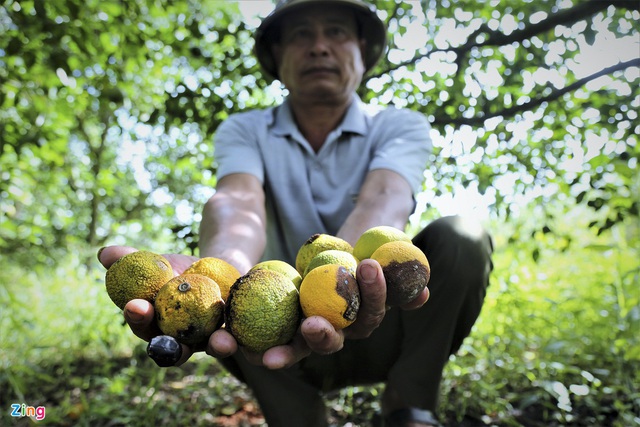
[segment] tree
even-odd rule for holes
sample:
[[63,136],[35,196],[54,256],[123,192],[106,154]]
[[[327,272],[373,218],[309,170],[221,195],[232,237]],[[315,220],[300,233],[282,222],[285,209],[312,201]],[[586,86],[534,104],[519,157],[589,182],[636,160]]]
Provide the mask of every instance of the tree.
[[[397,45],[404,42],[414,21],[427,26],[425,43],[404,57],[399,53],[393,61],[393,51],[370,78],[368,88],[377,87],[368,99],[382,99],[418,109],[428,116],[444,142],[431,168],[435,181],[442,184],[435,193],[450,191],[452,182],[467,185],[476,182],[481,193],[489,192],[495,196],[495,208],[507,216],[516,205],[514,197],[529,192],[543,203],[565,197],[573,198],[597,210],[606,209],[606,217],[596,225],[602,231],[629,217],[638,217],[640,186],[638,179],[638,126],[640,47],[638,37],[638,3],[621,1],[494,2],[496,7],[458,2],[422,1],[425,17],[410,12],[406,4],[396,4],[387,19]],[[596,44],[614,50],[622,39],[629,50],[602,59],[584,52]]]
[[[195,247],[194,221],[215,183],[215,160],[210,147],[216,127],[231,113],[247,108],[267,106],[285,94],[278,85],[265,79],[251,53],[253,24],[243,17],[236,2],[160,2],[141,0],[128,2],[63,0],[54,2],[10,0],[0,7],[0,251],[7,253],[38,250],[48,259],[55,257],[55,248],[65,249],[82,242],[94,247],[117,235],[124,241],[152,247],[163,241],[175,251]],[[528,1],[506,2],[426,1],[381,1],[376,2],[389,28],[390,49],[384,59],[369,75],[359,94],[367,101],[410,107],[424,113],[433,125],[436,144],[424,188],[427,199],[470,186],[491,199],[494,214],[506,218],[516,210],[523,194],[545,207],[550,201],[576,201],[603,213],[592,225],[601,232],[626,219],[639,217],[638,140],[639,73],[638,42],[639,3],[634,1]],[[595,58],[587,52],[605,45],[609,58]],[[548,224],[540,224],[541,232],[549,232]]]
[[[39,249],[46,253],[57,247],[64,249],[82,242],[94,247],[115,235],[139,235],[150,246],[159,243],[169,228],[180,229],[188,224],[179,223],[178,213],[203,200],[203,189],[212,187],[215,168],[208,141],[215,125],[228,114],[228,106],[240,91],[241,79],[220,70],[237,66],[251,53],[239,41],[249,36],[247,30],[235,35],[238,16],[236,9],[223,2],[208,10],[187,2],[166,6],[151,1],[127,2],[83,2],[77,1],[37,2],[12,1],[0,8],[0,22],[2,26],[0,111],[0,163],[2,170],[2,250],[8,252]],[[224,95],[217,96],[225,85],[229,87]],[[198,46],[206,44],[208,50],[201,51]]]

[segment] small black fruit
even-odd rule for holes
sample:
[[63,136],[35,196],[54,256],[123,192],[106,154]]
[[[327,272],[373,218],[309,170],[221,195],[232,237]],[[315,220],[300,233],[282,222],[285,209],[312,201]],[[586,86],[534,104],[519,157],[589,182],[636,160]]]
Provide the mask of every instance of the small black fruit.
[[165,335],[162,335],[152,338],[147,347],[147,353],[159,367],[167,367],[174,366],[182,356],[182,348],[179,342],[173,337]]

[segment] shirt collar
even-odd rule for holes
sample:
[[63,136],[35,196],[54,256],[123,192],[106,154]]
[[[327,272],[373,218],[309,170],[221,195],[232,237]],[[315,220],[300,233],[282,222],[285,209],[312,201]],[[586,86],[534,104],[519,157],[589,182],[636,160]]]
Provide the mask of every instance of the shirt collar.
[[[354,93],[353,97],[353,101],[348,108],[343,120],[336,129],[339,133],[353,133],[363,135],[366,133],[366,114],[364,110],[362,102],[358,95]],[[271,123],[273,132],[278,135],[283,136],[292,136],[299,135],[300,133],[294,120],[289,100],[286,99],[281,105],[273,109]]]

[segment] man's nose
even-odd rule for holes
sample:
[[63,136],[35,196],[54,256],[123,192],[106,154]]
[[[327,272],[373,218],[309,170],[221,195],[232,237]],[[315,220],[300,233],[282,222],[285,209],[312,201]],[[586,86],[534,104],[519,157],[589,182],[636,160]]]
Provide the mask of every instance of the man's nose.
[[315,34],[312,40],[311,48],[310,50],[312,55],[317,56],[327,55],[329,48],[329,38],[325,35],[320,32]]

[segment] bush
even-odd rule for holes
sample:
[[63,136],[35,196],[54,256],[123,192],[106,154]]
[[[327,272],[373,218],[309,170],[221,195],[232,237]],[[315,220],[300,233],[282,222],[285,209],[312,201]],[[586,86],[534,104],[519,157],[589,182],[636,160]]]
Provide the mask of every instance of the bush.
[[[628,426],[640,423],[640,339],[635,331],[640,329],[640,312],[637,289],[639,272],[637,239],[627,239],[624,229],[616,228],[599,236],[582,226],[564,230],[565,225],[554,225],[554,233],[530,232],[530,239],[509,239],[516,229],[522,236],[527,226],[513,222],[502,225],[496,237],[495,269],[481,317],[461,349],[445,369],[439,413],[450,425],[545,426]],[[0,401],[46,407],[46,425],[128,426],[171,425],[178,419],[182,425],[261,425],[263,418],[248,389],[223,370],[217,362],[200,352],[181,368],[158,369],[145,353],[145,343],[133,336],[104,290],[104,269],[96,263],[94,251],[79,250],[59,262],[55,268],[44,266],[28,268],[12,263],[9,256],[0,260],[0,349]],[[378,398],[383,386],[349,388],[327,395],[332,424],[368,425],[373,413],[379,410]],[[10,417],[10,408],[3,408],[0,425],[31,425],[30,419]]]

